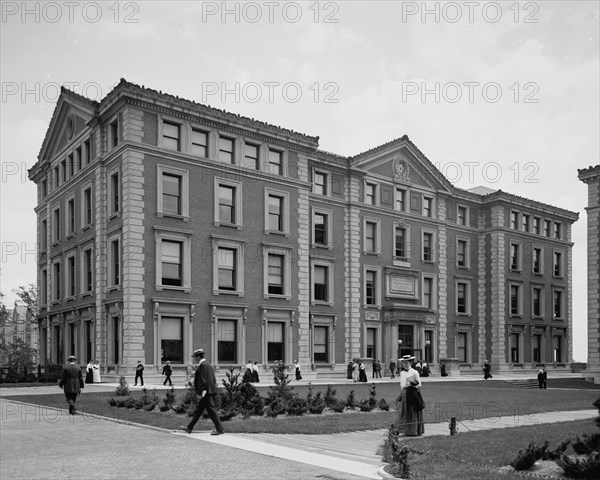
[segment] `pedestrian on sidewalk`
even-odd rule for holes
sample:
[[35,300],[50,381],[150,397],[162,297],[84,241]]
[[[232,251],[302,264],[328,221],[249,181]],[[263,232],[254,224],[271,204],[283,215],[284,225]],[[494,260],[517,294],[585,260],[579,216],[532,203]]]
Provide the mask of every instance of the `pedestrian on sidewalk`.
[[353,382],[358,382],[359,380],[359,366],[356,360],[353,360],[353,365],[352,376]]
[[93,367],[93,383],[101,383],[101,379],[100,370],[99,361],[95,361]]
[[422,377],[428,377],[430,374],[430,369],[427,363],[428,362],[423,362],[422,371]]
[[60,389],[64,389],[64,393],[69,406],[69,413],[74,416],[76,412],[75,403],[79,394],[84,387],[83,375],[80,367],[74,363],[77,361],[75,356],[68,356],[68,364],[64,366],[59,384]]
[[169,386],[172,386],[171,376],[172,374],[172,368],[170,364],[170,361],[166,361],[166,363],[162,371],[162,375],[165,375],[166,377],[162,385],[166,385],[167,381],[169,382]]
[[139,360],[138,359],[138,364],[136,368],[135,375],[134,386],[137,386],[138,378],[140,379],[141,385],[142,386],[144,386],[143,374],[144,368],[143,363]]
[[353,367],[353,362],[354,361],[350,360],[347,367],[347,379],[352,379]]
[[442,363],[440,364],[440,368],[441,376],[443,377],[447,377],[448,375],[448,373],[446,371],[446,367],[444,363]]
[[361,358],[359,361],[359,382],[367,382],[366,366],[365,365],[363,360]]
[[86,374],[85,383],[89,384],[94,382],[94,365],[93,363],[90,359],[86,367]]
[[217,394],[216,380],[214,372],[212,368],[207,362],[205,358],[205,353],[203,349],[198,349],[193,352],[194,361],[198,361],[194,379],[194,386],[196,393],[200,398],[195,412],[190,422],[187,426],[181,426],[180,428],[188,433],[191,433],[195,425],[202,415],[205,409],[206,410],[216,429],[210,435],[219,435],[224,433],[224,428],[218,415],[215,407],[214,400]]
[[381,364],[378,359],[377,361],[373,362],[373,378],[381,378]]
[[485,360],[483,365],[484,377],[485,380],[490,379],[492,378],[491,369],[492,369],[491,365],[488,360]]
[[422,386],[418,372],[410,366],[415,357],[408,355],[404,355],[400,360],[401,371],[400,372],[400,385],[401,389],[399,398],[400,406],[396,422],[399,432],[407,436],[418,436],[424,434],[424,429],[423,410],[425,406],[420,390]]
[[537,376],[538,380],[539,389],[546,389],[547,383],[547,373],[545,367],[541,368],[543,369],[540,369]]
[[391,378],[394,379],[395,377],[395,376],[397,365],[396,361],[393,359],[391,359],[389,366],[391,373]]
[[298,360],[296,360],[294,361],[295,373],[295,377],[297,381],[302,380],[301,372],[301,368]]
[[260,382],[259,377],[259,369],[257,363],[257,361],[254,361],[253,365],[252,363],[251,382],[254,383],[258,383]]

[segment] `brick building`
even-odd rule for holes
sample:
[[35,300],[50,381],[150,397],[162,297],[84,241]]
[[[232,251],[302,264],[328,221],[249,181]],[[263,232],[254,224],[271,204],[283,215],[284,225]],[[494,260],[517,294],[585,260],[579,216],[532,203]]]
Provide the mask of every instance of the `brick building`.
[[106,373],[130,373],[139,359],[157,371],[163,361],[186,365],[193,348],[203,347],[218,370],[256,360],[265,370],[278,358],[290,363],[297,357],[308,375],[344,371],[351,357],[388,360],[410,352],[436,366],[444,359],[455,372],[480,372],[483,359],[489,359],[497,370],[528,370],[541,364],[566,369],[572,357],[571,226],[578,214],[501,191],[478,188],[468,191],[454,187],[406,136],[349,158],[318,150],[318,139],[122,81],[107,96],[97,103],[63,88],[31,178],[38,186],[40,347],[50,362],[63,362],[68,354],[100,361]]
[[587,367],[583,375],[595,383],[600,384],[600,164],[596,166],[578,170],[578,178],[588,185],[588,202],[587,213],[588,225],[587,248],[588,270],[588,350]]

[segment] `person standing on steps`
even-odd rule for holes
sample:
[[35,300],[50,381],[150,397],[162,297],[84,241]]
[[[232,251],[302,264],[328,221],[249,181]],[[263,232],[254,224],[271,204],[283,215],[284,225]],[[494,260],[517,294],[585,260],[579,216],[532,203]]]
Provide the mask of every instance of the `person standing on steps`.
[[172,368],[170,365],[170,361],[166,361],[166,363],[162,371],[162,375],[165,375],[166,377],[162,385],[166,385],[167,381],[169,384],[169,386],[173,386],[172,383],[171,378],[172,372]]
[[294,361],[295,373],[295,377],[297,381],[302,380],[301,371],[301,367],[298,360],[296,360]]
[[215,408],[214,399],[217,394],[216,381],[213,369],[206,361],[203,349],[198,349],[193,352],[194,360],[198,361],[194,379],[194,386],[196,393],[200,398],[195,412],[190,422],[187,426],[181,426],[180,428],[187,433],[191,433],[195,425],[202,415],[205,409],[206,410],[216,429],[210,435],[220,435],[224,433],[224,428]]
[[393,359],[391,359],[389,366],[391,373],[391,379],[394,379],[395,377],[396,369],[397,365],[395,360]]
[[93,383],[101,383],[101,377],[100,370],[99,361],[96,360],[93,365]]
[[138,378],[140,379],[141,385],[142,386],[144,386],[143,374],[144,368],[143,363],[139,360],[138,359],[138,364],[136,368],[135,375],[134,386],[137,386]]
[[68,364],[63,367],[63,370],[59,385],[60,389],[64,389],[64,393],[69,406],[69,414],[75,415],[76,411],[75,407],[75,403],[79,394],[84,387],[84,382],[81,368],[75,364],[76,360],[76,356],[68,356]]

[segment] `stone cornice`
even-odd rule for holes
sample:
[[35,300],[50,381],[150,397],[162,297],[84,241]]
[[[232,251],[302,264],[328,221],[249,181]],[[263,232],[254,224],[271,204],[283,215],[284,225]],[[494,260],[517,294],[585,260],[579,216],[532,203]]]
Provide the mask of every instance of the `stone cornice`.
[[587,168],[582,169],[578,169],[578,177],[582,182],[587,183],[588,181],[593,180],[600,177],[600,164],[595,166],[591,166]]

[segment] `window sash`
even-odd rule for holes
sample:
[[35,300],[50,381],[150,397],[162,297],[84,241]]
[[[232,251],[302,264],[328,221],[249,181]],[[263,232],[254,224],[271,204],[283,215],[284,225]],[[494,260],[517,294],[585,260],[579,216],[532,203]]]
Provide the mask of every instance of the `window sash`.
[[315,244],[323,245],[327,245],[327,216],[319,213],[314,213],[314,240]]

